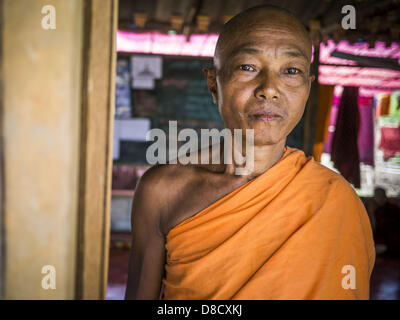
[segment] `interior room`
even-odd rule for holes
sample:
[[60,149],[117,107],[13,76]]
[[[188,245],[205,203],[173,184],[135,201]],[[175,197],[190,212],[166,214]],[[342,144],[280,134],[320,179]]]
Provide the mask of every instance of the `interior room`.
[[[335,22],[340,20],[341,1],[297,1],[139,1],[119,0],[119,26],[117,36],[117,63],[116,106],[114,139],[110,261],[108,292],[108,299],[118,299],[124,296],[127,277],[129,249],[131,244],[131,207],[135,186],[146,169],[150,167],[145,161],[146,133],[150,128],[162,128],[168,131],[168,120],[178,120],[178,128],[219,128],[223,125],[220,117],[209,93],[201,69],[211,64],[219,31],[223,23],[243,9],[261,4],[273,4],[286,8],[299,15],[311,31],[321,35],[318,61],[319,98],[312,115],[306,111],[301,121],[288,138],[287,144],[305,151],[323,164],[336,172],[340,172],[331,158],[332,144],[343,87],[350,86],[358,88],[359,127],[357,136],[358,158],[354,164],[358,169],[358,180],[347,177],[371,213],[371,221],[376,224],[374,215],[374,190],[376,186],[384,187],[390,200],[399,204],[400,182],[399,149],[393,153],[384,147],[381,138],[381,130],[398,130],[399,121],[395,111],[400,85],[400,69],[397,61],[400,57],[399,41],[393,41],[398,33],[398,26],[391,22],[399,19],[399,8],[394,2],[359,2],[357,29],[345,33],[336,28]],[[371,284],[371,299],[398,299],[400,290],[400,262],[398,258],[386,257],[382,253],[386,250],[384,242],[377,244],[377,261]],[[339,143],[337,152],[343,152],[343,146]],[[308,131],[308,125],[312,123],[313,128]],[[388,151],[393,157],[384,156]],[[152,68],[152,74],[145,72]]]

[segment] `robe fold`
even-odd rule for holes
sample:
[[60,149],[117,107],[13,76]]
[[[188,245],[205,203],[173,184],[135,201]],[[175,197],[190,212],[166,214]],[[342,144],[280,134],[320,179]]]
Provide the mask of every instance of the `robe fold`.
[[167,252],[164,279],[164,299],[218,299],[222,300],[237,299],[247,300],[266,299],[369,299],[369,282],[375,259],[375,251],[369,219],[362,202],[349,184],[343,177],[315,161],[313,157],[306,157],[302,150],[286,147],[283,157],[268,170],[174,227],[167,235],[165,247]]

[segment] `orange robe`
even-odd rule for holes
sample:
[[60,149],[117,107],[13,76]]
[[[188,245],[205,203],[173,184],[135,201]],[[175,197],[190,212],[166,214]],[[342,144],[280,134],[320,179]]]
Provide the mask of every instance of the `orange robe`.
[[[347,181],[340,175],[318,163],[311,157],[306,157],[302,150],[286,147],[283,157],[270,169],[171,229],[166,238],[167,261],[165,266],[164,289],[164,299],[241,299],[245,300],[266,299],[369,299],[369,282],[375,259],[375,249],[369,219],[362,202]],[[354,267],[353,271],[348,269],[348,265]]]

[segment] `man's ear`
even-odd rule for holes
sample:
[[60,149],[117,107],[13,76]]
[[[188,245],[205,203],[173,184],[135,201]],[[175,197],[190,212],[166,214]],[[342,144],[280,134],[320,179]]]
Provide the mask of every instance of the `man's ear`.
[[214,104],[218,104],[217,84],[216,77],[216,72],[215,68],[211,68],[205,67],[204,69],[203,67],[203,72],[205,75],[207,83],[208,89],[212,95]]
[[315,79],[315,75],[311,75],[310,78],[310,83],[312,83]]

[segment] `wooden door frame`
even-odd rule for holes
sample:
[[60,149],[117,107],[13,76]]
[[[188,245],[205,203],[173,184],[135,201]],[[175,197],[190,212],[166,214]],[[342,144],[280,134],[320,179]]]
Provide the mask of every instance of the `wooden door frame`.
[[[3,82],[2,59],[2,46],[0,46],[0,301],[4,298],[5,268],[5,230],[4,226],[5,204],[5,191],[4,184],[5,186],[4,155],[3,120],[3,100],[1,97],[3,97]],[[0,0],[0,31],[3,27],[3,0]],[[2,32],[0,32],[0,44],[2,44]]]
[[114,115],[116,60],[116,39],[118,0],[84,0],[84,25],[82,84],[81,132],[78,213],[78,239],[75,295],[77,299],[105,299],[107,286],[110,231],[111,182],[112,176],[112,151]]

